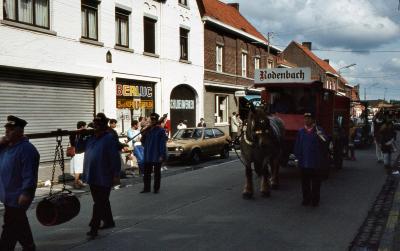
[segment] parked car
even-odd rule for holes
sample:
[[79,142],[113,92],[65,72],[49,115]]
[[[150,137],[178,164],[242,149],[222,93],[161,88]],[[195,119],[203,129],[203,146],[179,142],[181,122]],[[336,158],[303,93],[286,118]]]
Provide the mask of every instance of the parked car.
[[177,159],[185,161],[189,161],[192,163],[199,163],[202,157],[210,156],[219,154],[223,158],[229,158],[229,145],[230,137],[223,132],[217,128],[205,128],[191,128],[181,129],[177,131],[171,139],[167,142],[168,158],[171,159]]

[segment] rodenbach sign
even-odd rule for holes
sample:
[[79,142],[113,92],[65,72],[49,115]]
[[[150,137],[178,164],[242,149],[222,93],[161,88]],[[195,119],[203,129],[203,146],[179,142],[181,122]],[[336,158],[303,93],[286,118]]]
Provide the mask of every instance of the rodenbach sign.
[[272,83],[307,83],[311,82],[311,72],[310,68],[271,68],[269,69],[259,69],[255,71],[255,75],[254,82],[255,84]]

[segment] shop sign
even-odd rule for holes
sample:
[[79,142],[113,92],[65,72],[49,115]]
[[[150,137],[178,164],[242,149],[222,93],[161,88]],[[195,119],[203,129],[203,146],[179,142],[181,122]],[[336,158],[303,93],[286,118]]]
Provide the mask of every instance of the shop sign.
[[255,72],[255,77],[254,81],[256,84],[269,83],[311,83],[311,68],[270,68],[268,69],[257,69]]
[[195,109],[195,105],[194,100],[187,100],[175,99],[171,99],[170,102],[170,109],[180,109],[189,110],[193,110]]
[[138,110],[142,108],[145,109],[153,109],[154,107],[154,105],[153,100],[141,100],[123,99],[117,99],[117,108],[120,109],[131,109]]
[[148,98],[152,98],[153,96],[153,87],[151,86],[130,85],[126,84],[118,84],[116,85],[117,93],[117,97],[135,97]]

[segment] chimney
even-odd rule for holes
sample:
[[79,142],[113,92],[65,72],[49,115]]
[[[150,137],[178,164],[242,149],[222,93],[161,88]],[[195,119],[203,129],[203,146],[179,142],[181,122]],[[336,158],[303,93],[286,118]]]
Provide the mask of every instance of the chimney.
[[330,60],[328,59],[324,59],[325,62],[329,64]]
[[239,11],[239,3],[228,3],[228,5],[233,7]]
[[302,45],[307,48],[311,51],[312,47],[312,42],[303,42]]

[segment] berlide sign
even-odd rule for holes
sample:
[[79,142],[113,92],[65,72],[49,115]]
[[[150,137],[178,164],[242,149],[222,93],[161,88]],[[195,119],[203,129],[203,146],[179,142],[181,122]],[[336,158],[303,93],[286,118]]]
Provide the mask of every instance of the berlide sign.
[[268,69],[259,69],[255,71],[255,75],[254,82],[255,84],[274,83],[311,83],[311,68],[270,68]]

